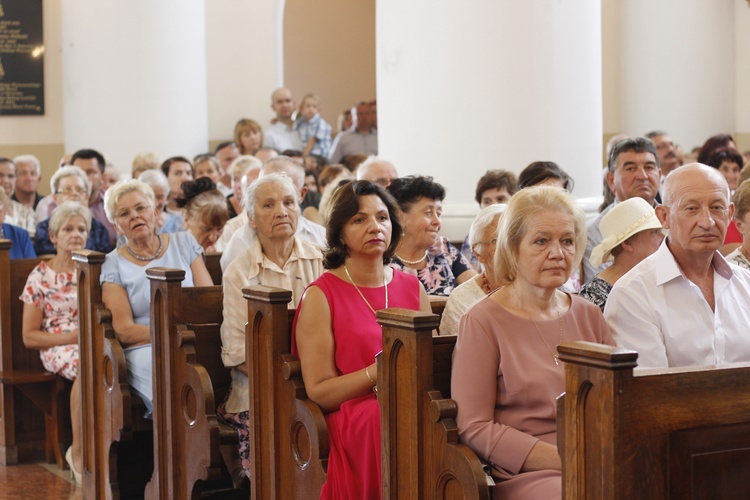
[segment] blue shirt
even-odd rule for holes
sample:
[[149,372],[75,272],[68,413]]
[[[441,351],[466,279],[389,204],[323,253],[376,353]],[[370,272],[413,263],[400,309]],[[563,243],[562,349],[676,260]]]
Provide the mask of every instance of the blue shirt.
[[36,256],[29,234],[26,230],[10,224],[2,223],[2,229],[3,237],[13,242],[10,251],[10,259],[35,258]]
[[298,132],[304,148],[311,137],[315,137],[316,141],[309,154],[321,155],[319,156],[327,157],[329,153],[331,145],[331,136],[332,128],[325,120],[321,118],[319,114],[315,114],[309,121],[300,116],[295,123],[295,128]]
[[[109,236],[106,228],[97,220],[92,218],[91,223],[91,229],[85,247],[87,249],[107,253],[112,249],[109,242]],[[38,224],[34,239],[34,248],[38,256],[39,255],[57,254],[56,250],[49,237],[49,218]]]

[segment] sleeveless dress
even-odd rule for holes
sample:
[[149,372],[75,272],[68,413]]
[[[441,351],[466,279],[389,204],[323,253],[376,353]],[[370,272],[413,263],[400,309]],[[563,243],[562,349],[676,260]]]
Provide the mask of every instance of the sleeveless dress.
[[[375,394],[371,394],[345,401],[338,410],[326,415],[330,444],[330,449],[326,481],[321,492],[321,499],[379,499],[381,495],[381,455],[380,410]],[[317,286],[325,295],[330,309],[335,346],[335,360],[338,371],[343,375],[363,369],[374,361],[374,356],[382,350],[382,330],[375,317],[352,284],[329,273],[325,273],[310,285]],[[420,306],[419,282],[416,278],[394,269],[393,278],[388,285],[389,307],[419,310]],[[358,287],[375,310],[385,309],[385,290],[383,286],[371,288]],[[293,330],[292,345],[293,355],[297,356],[295,339],[297,318],[304,305],[304,299],[298,308]]]

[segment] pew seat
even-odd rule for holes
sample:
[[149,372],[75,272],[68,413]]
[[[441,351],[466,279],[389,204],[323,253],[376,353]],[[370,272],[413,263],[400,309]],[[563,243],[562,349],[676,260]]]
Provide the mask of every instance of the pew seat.
[[[10,259],[11,240],[0,240],[0,293],[0,464],[13,465],[22,460],[38,459],[42,453],[47,463],[54,459],[59,469],[67,469],[67,463],[64,459],[65,445],[70,442],[69,393],[71,384],[61,377],[44,369],[38,351],[24,347],[22,331],[23,303],[19,299],[29,275],[42,259]],[[39,440],[40,433],[45,437]]]

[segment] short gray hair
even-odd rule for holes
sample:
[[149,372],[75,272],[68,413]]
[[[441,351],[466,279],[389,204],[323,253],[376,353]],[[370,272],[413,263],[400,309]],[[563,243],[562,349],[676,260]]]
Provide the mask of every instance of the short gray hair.
[[37,177],[41,176],[41,165],[39,160],[36,156],[29,154],[25,154],[23,155],[19,155],[13,158],[13,161],[17,167],[19,162],[24,163],[33,163]]
[[288,156],[281,155],[270,159],[264,164],[261,170],[261,177],[273,173],[284,172],[289,176],[296,187],[298,196],[305,184],[305,173],[304,168],[297,164]]
[[243,155],[236,158],[230,165],[227,170],[230,175],[234,175],[236,173],[243,173],[251,167],[255,167],[260,168],[263,166],[263,162],[254,156],[250,155]]
[[471,224],[468,236],[468,242],[472,247],[479,242],[478,240],[483,236],[486,229],[499,219],[499,218],[505,211],[508,205],[504,204],[493,204],[482,209]]
[[120,181],[109,188],[105,193],[104,202],[105,210],[107,218],[111,223],[115,223],[115,214],[120,198],[125,195],[132,192],[136,192],[146,199],[149,203],[151,207],[155,207],[155,196],[151,187],[147,184],[139,180],[133,179]]
[[92,217],[89,208],[78,202],[72,201],[68,201],[59,205],[54,209],[50,218],[48,227],[50,235],[56,235],[61,227],[74,216],[81,216],[85,220],[87,232],[91,232]]
[[291,190],[294,194],[296,203],[299,194],[295,185],[289,176],[282,172],[268,174],[255,180],[255,181],[245,188],[242,201],[243,206],[249,217],[253,217],[257,191],[262,186],[268,184],[276,184]]
[[160,187],[164,189],[167,195],[170,193],[170,188],[168,179],[160,169],[150,169],[144,171],[138,176],[138,180],[152,187]]
[[375,155],[371,155],[364,160],[356,169],[356,180],[365,180],[364,177],[368,168],[374,164],[384,164],[389,165],[396,173],[396,168],[394,164],[390,161],[381,158]]
[[50,185],[52,194],[57,194],[59,183],[62,179],[67,177],[76,176],[83,180],[86,192],[90,195],[91,189],[91,184],[86,174],[80,167],[67,165],[60,168],[54,173],[50,181]]

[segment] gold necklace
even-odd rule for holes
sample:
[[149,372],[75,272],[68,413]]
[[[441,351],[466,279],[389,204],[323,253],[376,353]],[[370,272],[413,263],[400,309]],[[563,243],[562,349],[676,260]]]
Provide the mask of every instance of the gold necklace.
[[[526,311],[530,320],[532,321],[539,336],[544,343],[548,351],[552,356],[555,364],[559,366],[559,360],[558,356],[550,347],[548,343],[542,334],[536,322],[533,318],[530,311],[524,307],[522,302],[518,291],[514,283],[513,288],[517,297],[522,310]],[[561,317],[559,308],[556,308],[558,318],[559,326],[559,338],[558,345],[562,343],[563,333],[563,322]]]
[[[347,278],[348,278],[370,310],[376,315],[376,311],[367,300],[357,285],[353,280],[345,264],[344,267]],[[384,277],[383,284],[385,288],[385,309],[388,309],[389,300],[388,299],[388,288],[384,269]]]

